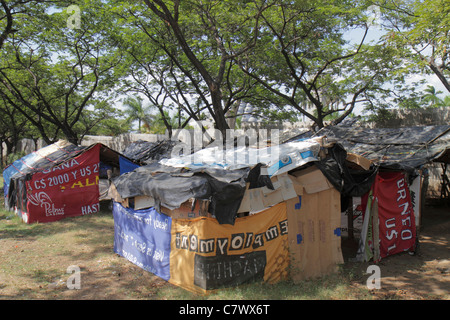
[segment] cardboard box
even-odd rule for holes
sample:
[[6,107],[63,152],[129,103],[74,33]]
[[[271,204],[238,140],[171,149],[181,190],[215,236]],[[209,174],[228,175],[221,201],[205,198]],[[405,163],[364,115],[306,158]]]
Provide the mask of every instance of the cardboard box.
[[136,210],[148,208],[153,207],[155,206],[155,202],[153,198],[154,197],[146,196],[136,196],[134,199],[134,209]]
[[299,184],[303,186],[306,193],[312,194],[333,188],[333,186],[328,180],[316,166],[313,166],[293,172],[292,175],[295,176]]
[[302,186],[297,182],[295,178],[286,173],[271,177],[272,184],[274,188],[273,190],[265,187],[250,189],[248,183],[238,213],[249,212],[258,212],[279,203],[296,197],[298,193],[303,193]]
[[169,216],[173,219],[190,219],[202,217],[212,217],[208,211],[209,205],[210,200],[204,200],[192,198],[185,202],[178,208],[171,210],[165,207],[161,206],[161,212]]
[[351,153],[347,153],[347,155],[346,160],[359,167],[365,170],[369,170],[372,163],[372,161],[362,156],[355,154]]

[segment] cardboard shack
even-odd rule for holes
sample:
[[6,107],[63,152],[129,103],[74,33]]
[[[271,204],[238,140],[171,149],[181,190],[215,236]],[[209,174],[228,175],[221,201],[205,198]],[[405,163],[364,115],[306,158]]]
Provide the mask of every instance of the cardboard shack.
[[120,173],[120,161],[121,155],[113,150],[101,144],[95,144],[88,147],[77,146],[66,141],[62,140],[40,149],[14,162],[3,171],[5,199],[5,204],[10,210],[14,210],[27,223],[56,221],[66,217],[85,215],[99,212],[101,200],[108,200],[109,179]]
[[[442,181],[442,190],[448,190],[448,178],[445,171],[450,158],[450,126],[423,126],[399,128],[364,128],[354,124],[344,125],[325,127],[317,133],[310,132],[300,137],[305,138],[310,138],[316,135],[326,136],[329,141],[338,143],[349,152],[362,155],[377,167],[369,182],[371,186],[367,193],[360,192],[360,197],[353,194],[347,190],[343,190],[343,194],[349,196],[344,200],[347,204],[343,206],[343,212],[347,208],[348,215],[355,217],[352,204],[356,202],[361,213],[358,227],[360,232],[359,247],[356,258],[361,261],[377,261],[390,255],[405,252],[414,253],[417,247],[422,208],[428,183],[427,165],[434,162],[441,163],[443,168]],[[354,229],[354,221],[352,217],[348,220],[348,230]],[[358,186],[368,187],[365,183]],[[300,139],[299,135],[293,139]]]
[[[217,161],[218,148],[207,148],[188,156],[166,159],[143,166],[113,179],[110,191],[115,202],[113,211],[115,227],[114,251],[139,266],[174,284],[191,291],[204,293],[221,288],[231,287],[253,281],[275,282],[290,276],[295,280],[299,280],[328,274],[336,271],[338,265],[343,263],[340,233],[341,194],[322,172],[328,168],[322,164],[329,156],[329,146],[320,138],[288,142],[278,146],[256,149],[242,147],[227,151],[218,159],[235,159],[242,156],[246,161],[225,162]],[[360,170],[367,171],[354,161],[343,160],[343,166],[351,163]],[[252,161],[249,156],[253,151],[258,153],[257,161]],[[341,174],[337,172],[339,186],[345,185]],[[270,159],[275,149],[278,156]]]

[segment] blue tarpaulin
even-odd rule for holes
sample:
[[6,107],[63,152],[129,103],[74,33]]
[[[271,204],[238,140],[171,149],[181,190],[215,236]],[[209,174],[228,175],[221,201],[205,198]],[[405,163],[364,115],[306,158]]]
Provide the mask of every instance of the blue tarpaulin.
[[171,217],[159,213],[153,208],[138,210],[123,207],[115,201],[113,211],[115,229],[114,238],[114,252],[122,256],[136,265],[154,274],[167,281],[170,277],[171,228],[172,222]]
[[120,169],[120,173],[121,175],[125,173],[130,172],[139,167],[140,166],[132,162],[121,156],[119,158]]

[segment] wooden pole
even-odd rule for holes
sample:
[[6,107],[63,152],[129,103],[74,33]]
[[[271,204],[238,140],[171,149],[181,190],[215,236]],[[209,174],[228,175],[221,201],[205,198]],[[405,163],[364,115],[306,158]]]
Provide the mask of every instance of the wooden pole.
[[373,259],[376,263],[380,258],[380,248],[379,243],[380,245],[379,238],[379,224],[378,205],[378,201],[376,197],[373,202],[373,215],[372,219],[373,229],[374,249],[374,257]]

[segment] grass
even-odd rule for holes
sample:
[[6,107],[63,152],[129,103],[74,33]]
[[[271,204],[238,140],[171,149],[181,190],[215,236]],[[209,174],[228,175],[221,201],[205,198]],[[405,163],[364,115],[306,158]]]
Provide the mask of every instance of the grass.
[[[207,295],[198,295],[172,285],[137,267],[113,252],[114,221],[111,212],[103,211],[94,215],[70,218],[51,223],[25,224],[11,212],[0,209],[0,299],[138,299],[179,300],[183,299],[198,300],[208,299],[215,300],[239,300],[254,299],[259,300],[268,299],[272,300],[365,299],[373,299],[367,289],[356,288],[353,284],[361,277],[356,272],[344,267],[338,274],[294,284],[290,281],[283,281],[276,284],[255,283],[234,288],[221,290]],[[70,265],[80,265],[83,284],[82,290],[68,290],[66,284],[70,275],[66,271]]]
[[[317,279],[294,283],[290,281],[283,281],[275,284],[255,283],[218,291],[207,295],[198,295],[172,285],[139,268],[113,252],[114,220],[110,211],[104,210],[97,214],[87,216],[68,218],[52,223],[25,224],[12,212],[4,210],[3,196],[1,197],[0,206],[0,299],[141,299],[164,300],[290,300],[369,299],[373,298],[368,290],[353,285],[361,276],[354,270],[341,268],[339,273]],[[71,265],[80,265],[83,284],[81,290],[68,290],[66,284],[70,276],[66,269]],[[0,186],[4,179],[0,176]]]
[[[110,210],[102,210],[99,214],[64,219],[57,222],[26,224],[12,212],[4,210],[3,196],[0,199],[0,299],[144,299],[167,300],[245,300],[250,299],[255,300],[368,299],[373,299],[368,290],[356,288],[351,284],[358,278],[352,270],[342,268],[338,274],[294,284],[290,281],[283,281],[276,284],[256,283],[218,291],[207,295],[198,295],[172,285],[139,268],[113,252],[114,221]],[[83,284],[82,290],[68,290],[66,284],[70,276],[67,272],[67,268],[72,265],[80,266]],[[0,176],[0,186],[4,179]]]

